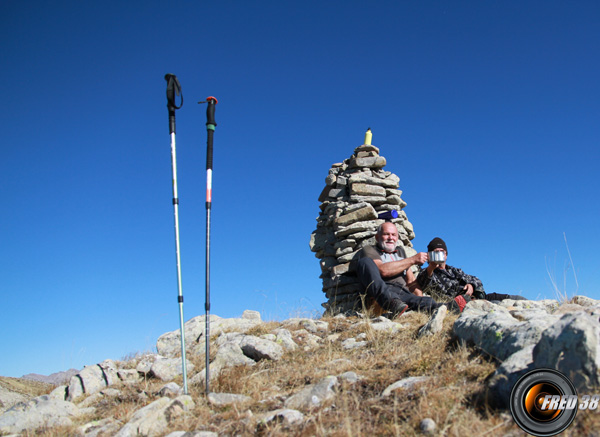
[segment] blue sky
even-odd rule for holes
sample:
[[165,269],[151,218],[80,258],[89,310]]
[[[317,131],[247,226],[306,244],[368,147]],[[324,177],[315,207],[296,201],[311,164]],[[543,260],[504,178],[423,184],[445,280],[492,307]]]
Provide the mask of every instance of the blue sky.
[[[600,110],[600,7],[597,2],[517,1],[459,2],[338,1],[101,2],[6,0],[0,3],[1,86],[4,104],[0,108],[2,202],[0,260],[0,375],[47,374],[153,349],[158,335],[179,328],[165,72],[177,75],[183,87],[184,105],[177,113],[177,155],[180,207],[181,254],[185,320],[204,313],[205,188],[206,128],[205,106],[195,104],[210,95],[217,97],[213,184],[211,313],[236,318],[246,309],[258,310],[268,320],[321,313],[322,294],[318,261],[307,246],[319,212],[317,200],[330,166],[350,156],[369,126],[390,170],[399,176],[406,212],[415,229],[414,246],[422,251],[433,236],[442,236],[450,247],[448,262],[480,277],[488,291],[519,293],[529,298],[555,298],[548,271],[556,278],[560,291],[600,298],[596,242],[600,240],[598,217]],[[564,234],[574,263],[570,265]]]

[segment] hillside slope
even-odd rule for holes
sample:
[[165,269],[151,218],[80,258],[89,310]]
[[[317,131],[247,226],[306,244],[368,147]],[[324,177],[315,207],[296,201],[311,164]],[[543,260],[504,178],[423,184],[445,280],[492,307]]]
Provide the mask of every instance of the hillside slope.
[[[419,335],[420,330],[430,320],[427,314],[409,312],[394,321],[386,319],[336,316],[319,319],[292,319],[281,322],[264,322],[254,315],[239,319],[212,318],[210,396],[205,396],[203,344],[200,337],[189,336],[188,372],[189,396],[182,394],[181,360],[153,354],[140,356],[125,362],[106,361],[86,368],[69,386],[56,388],[49,397],[38,398],[37,405],[57,402],[57,418],[63,410],[69,410],[56,425],[38,427],[34,435],[49,436],[75,435],[92,436],[132,435],[179,436],[288,435],[373,436],[377,435],[526,436],[515,423],[509,411],[501,407],[488,388],[488,382],[501,362],[458,340],[452,331],[458,316],[448,313],[435,334]],[[600,426],[598,411],[581,411],[563,436],[595,435]],[[177,348],[177,332],[162,335],[158,342],[159,352]],[[201,329],[201,316],[186,322],[186,330]],[[29,420],[35,416],[34,401],[26,408]],[[1,426],[6,413],[0,417],[0,434],[11,428]],[[25,390],[20,381],[11,381],[16,389]],[[75,390],[81,380],[89,391]],[[30,424],[27,432],[34,432]]]

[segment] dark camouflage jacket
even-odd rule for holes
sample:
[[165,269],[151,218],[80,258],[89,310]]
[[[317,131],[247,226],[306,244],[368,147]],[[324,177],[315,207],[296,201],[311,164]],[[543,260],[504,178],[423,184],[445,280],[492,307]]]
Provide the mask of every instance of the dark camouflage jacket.
[[471,284],[474,289],[473,297],[481,299],[485,297],[485,292],[481,281],[477,277],[464,273],[461,269],[446,265],[445,269],[438,268],[434,270],[430,278],[424,268],[417,277],[417,282],[421,290],[426,293],[439,300],[443,297],[447,298],[453,298],[460,294],[465,294],[463,289],[466,284]]

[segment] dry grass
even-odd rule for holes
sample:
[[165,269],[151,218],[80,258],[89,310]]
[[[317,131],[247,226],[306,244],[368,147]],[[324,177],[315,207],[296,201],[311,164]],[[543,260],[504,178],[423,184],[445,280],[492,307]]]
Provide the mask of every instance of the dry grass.
[[[562,232],[564,238],[566,251],[568,255],[568,261],[565,260],[562,275],[562,286],[558,286],[558,279],[554,268],[551,269],[548,265],[548,261],[546,258],[546,270],[551,283],[556,300],[562,303],[568,302],[571,298],[577,294],[579,287],[575,266],[568,245],[566,233]],[[576,287],[569,298],[569,294],[567,290],[567,274],[569,270],[572,270],[574,281]]]
[[[340,334],[336,340],[309,351],[299,349],[286,355],[280,362],[263,361],[252,367],[241,367],[225,370],[212,385],[212,391],[245,394],[257,402],[242,411],[231,407],[214,409],[213,415],[205,417],[191,428],[216,431],[220,434],[265,435],[350,435],[409,435],[418,434],[420,420],[426,417],[433,418],[445,435],[471,435],[480,434],[490,429],[490,423],[504,427],[505,419],[493,419],[485,408],[475,408],[470,405],[478,400],[485,402],[481,391],[482,383],[495,369],[495,364],[469,349],[454,343],[450,336],[450,327],[455,317],[449,316],[446,322],[447,328],[442,335],[418,339],[415,332],[428,319],[424,314],[410,313],[400,319],[408,328],[394,335],[374,331],[367,325],[352,327],[356,319],[325,319],[331,325],[327,335],[334,333]],[[283,407],[284,398],[328,375],[353,371],[365,378],[354,385],[341,383],[335,401],[308,415],[308,420],[300,427],[288,430],[280,424],[260,427],[252,418],[271,410]],[[426,375],[431,378],[415,390],[397,393],[387,398],[381,398],[381,394],[387,386],[405,377]],[[347,351],[342,349],[340,341],[363,333],[367,333],[368,348]],[[208,405],[199,408],[205,411]],[[192,395],[203,395],[199,392]]]
[[[353,326],[361,319],[351,318],[346,319],[324,318],[329,324],[329,330],[318,335],[324,339],[319,347],[305,351],[302,347],[287,353],[278,361],[262,361],[253,366],[243,366],[224,370],[211,385],[212,392],[234,393],[248,395],[255,401],[243,407],[216,407],[208,403],[204,395],[204,386],[190,386],[190,393],[197,404],[192,413],[178,418],[168,429],[187,431],[203,430],[216,432],[220,435],[307,436],[423,436],[418,427],[423,418],[432,418],[437,425],[435,436],[524,436],[507,411],[491,408],[485,383],[499,363],[467,346],[459,344],[452,338],[451,327],[457,316],[449,314],[444,323],[444,330],[437,335],[418,338],[417,332],[427,319],[425,314],[409,313],[398,319],[406,327],[394,335],[375,331],[367,325]],[[289,428],[280,423],[265,424],[260,421],[261,414],[283,407],[285,398],[328,375],[338,375],[347,371],[355,372],[364,378],[353,385],[341,380],[334,400],[311,412],[305,412],[305,421],[300,425]],[[80,419],[73,427],[38,431],[27,435],[53,436],[73,434],[76,427],[93,420],[114,416],[125,424],[136,410],[158,398],[155,394],[164,383],[148,380],[143,386],[121,387],[119,398],[106,398],[97,402],[95,415]],[[574,423],[563,435],[596,435],[600,425],[599,412],[579,412]],[[381,395],[384,389],[396,381],[411,376],[428,376],[428,380],[412,389],[397,391],[385,399]],[[368,347],[343,351],[341,341],[365,332]],[[251,334],[261,335],[279,327],[279,323],[268,323],[254,329]],[[190,357],[196,362],[203,364],[204,357]],[[339,337],[331,342],[326,339],[334,333]]]
[[45,394],[54,389],[53,385],[37,381],[19,378],[5,377],[0,377],[0,388],[24,395],[33,397]]

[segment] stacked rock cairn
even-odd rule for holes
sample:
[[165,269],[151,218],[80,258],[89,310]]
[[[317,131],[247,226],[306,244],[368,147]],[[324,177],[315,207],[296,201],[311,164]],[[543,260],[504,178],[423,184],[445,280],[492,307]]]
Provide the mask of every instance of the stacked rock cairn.
[[[372,135],[369,128],[365,137],[365,143],[355,149],[352,156],[341,163],[333,164],[325,181],[326,185],[319,197],[321,211],[318,217],[316,230],[311,234],[310,249],[320,261],[323,290],[328,301],[322,304],[326,314],[350,313],[364,310],[364,289],[356,278],[355,267],[358,253],[365,245],[376,245],[375,237],[378,226],[386,221],[390,221],[396,225],[399,235],[399,245],[404,246],[407,256],[411,256],[416,252],[412,247],[411,241],[414,237],[414,230],[403,209],[407,205],[401,198],[402,192],[399,188],[399,177],[383,168],[386,164],[386,159],[379,155],[379,149],[371,144]],[[378,218],[385,212],[388,218]]]

